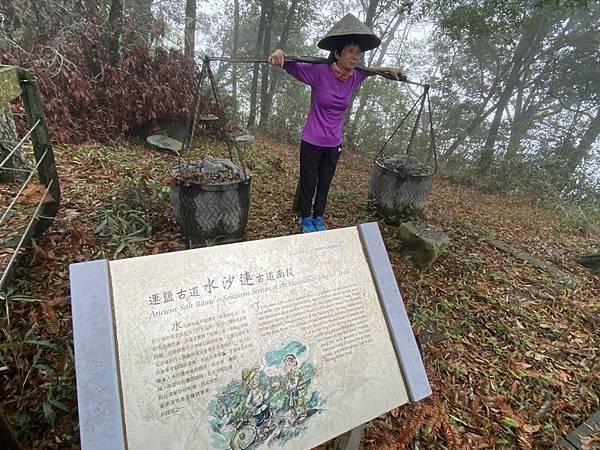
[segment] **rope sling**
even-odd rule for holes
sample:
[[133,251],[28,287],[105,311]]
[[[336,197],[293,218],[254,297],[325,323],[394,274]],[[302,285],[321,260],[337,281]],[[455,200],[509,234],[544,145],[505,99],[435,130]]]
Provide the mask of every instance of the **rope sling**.
[[[368,200],[371,207],[389,223],[398,223],[402,221],[419,215],[425,206],[432,187],[432,177],[437,171],[437,154],[431,104],[429,93],[429,85],[424,85],[423,92],[411,107],[374,157],[372,175],[369,182]],[[414,142],[425,107],[427,102],[429,141],[428,161],[433,154],[434,165],[433,169],[417,160],[413,155]],[[419,106],[404,155],[385,157],[385,150],[392,139],[415,110],[418,104]]]

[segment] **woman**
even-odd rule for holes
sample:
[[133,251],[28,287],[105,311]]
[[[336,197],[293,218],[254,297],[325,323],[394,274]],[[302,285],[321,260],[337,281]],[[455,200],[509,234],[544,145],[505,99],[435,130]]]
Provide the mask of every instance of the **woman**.
[[242,374],[242,388],[248,388],[247,396],[244,405],[252,414],[255,420],[255,426],[259,435],[271,431],[273,427],[271,422],[272,414],[267,404],[268,392],[263,392],[259,387],[259,368],[243,369]]
[[[311,86],[311,106],[301,135],[299,199],[298,206],[300,217],[299,223],[303,232],[323,231],[327,229],[323,219],[329,189],[341,151],[342,137],[342,128],[345,114],[351,103],[353,93],[369,74],[356,68],[360,58],[360,53],[377,47],[381,42],[372,30],[349,13],[330,30],[328,34],[317,44],[320,48],[330,51],[329,64],[315,64],[289,61],[285,61],[285,53],[280,49],[275,50],[268,58],[269,64],[278,65],[300,81]],[[391,68],[370,68],[382,72],[386,72],[400,80],[401,73],[399,69]],[[310,205],[314,196],[314,204]]]

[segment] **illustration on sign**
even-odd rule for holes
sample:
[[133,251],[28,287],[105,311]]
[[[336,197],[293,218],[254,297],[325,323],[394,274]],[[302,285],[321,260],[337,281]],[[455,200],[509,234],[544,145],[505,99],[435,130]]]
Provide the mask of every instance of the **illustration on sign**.
[[315,386],[316,367],[308,360],[310,353],[308,345],[297,340],[291,340],[284,344],[271,349],[264,354],[261,366],[241,368],[241,376],[220,389],[209,403],[208,410],[210,417],[209,426],[213,439],[213,448],[221,450],[227,449],[241,450],[258,448],[261,444],[284,443],[308,429],[311,417],[322,411],[323,400]]

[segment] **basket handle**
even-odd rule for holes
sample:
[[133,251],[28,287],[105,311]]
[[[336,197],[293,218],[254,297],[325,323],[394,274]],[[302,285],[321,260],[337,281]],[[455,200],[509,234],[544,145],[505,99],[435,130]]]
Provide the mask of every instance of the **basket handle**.
[[438,168],[438,164],[437,151],[435,143],[435,135],[433,125],[433,119],[431,103],[429,93],[427,88],[427,100],[429,116],[429,129],[430,133],[431,145],[434,157],[434,170],[432,175],[436,174]]
[[[205,56],[204,63],[207,68],[207,75],[210,81],[211,87],[216,104],[219,106],[220,118],[222,122],[225,122],[225,112],[220,99],[216,85],[216,81],[210,65],[211,60],[209,56]],[[243,181],[247,181],[249,177],[248,176],[249,171],[247,165],[240,148],[234,140],[232,140],[233,147],[235,148],[238,158],[242,167],[243,177]],[[230,159],[233,163],[233,155],[231,151],[231,145],[229,140],[226,135],[225,130],[222,130],[224,138],[227,142],[228,151]]]
[[[400,123],[388,138],[380,150],[376,154],[373,161],[374,163],[381,156],[382,156],[385,149],[393,137],[398,131],[409,116],[415,108],[418,103],[424,99],[425,91],[415,102],[410,109],[402,119]],[[412,135],[411,138],[412,141]],[[409,144],[410,147],[410,141]]]
[[[199,77],[196,91],[194,99],[194,111],[192,120],[188,128],[188,134],[184,143],[181,153],[189,151],[193,142],[195,131],[197,124],[197,120],[200,104],[201,93],[205,79],[209,80],[212,93],[219,110],[219,119],[222,124],[225,120],[225,112],[222,107],[216,85],[216,81],[210,66],[210,59],[207,55],[203,60],[202,68]],[[241,150],[234,140],[233,145],[235,149],[242,168],[243,176],[243,181],[247,181],[249,177],[248,175],[249,171]],[[225,136],[225,131],[221,129],[224,138],[227,142],[229,158],[234,163],[230,141]]]

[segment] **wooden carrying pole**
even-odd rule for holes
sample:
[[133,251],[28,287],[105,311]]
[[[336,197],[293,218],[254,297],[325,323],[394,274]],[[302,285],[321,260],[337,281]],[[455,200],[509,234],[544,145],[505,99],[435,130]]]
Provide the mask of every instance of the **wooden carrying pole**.
[[[398,79],[391,75],[380,71],[358,65],[357,68],[373,75],[378,75],[394,81],[400,81],[405,83],[429,88],[429,85],[407,79],[406,76],[402,76]],[[217,61],[233,63],[268,63],[268,57],[252,58],[237,58],[217,57],[207,56],[204,58],[213,61]],[[291,61],[304,62],[316,64],[328,64],[329,62],[327,58],[304,56],[285,55],[285,60]]]

